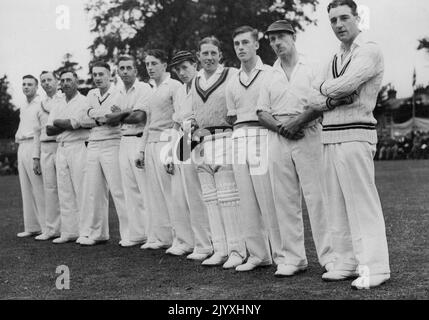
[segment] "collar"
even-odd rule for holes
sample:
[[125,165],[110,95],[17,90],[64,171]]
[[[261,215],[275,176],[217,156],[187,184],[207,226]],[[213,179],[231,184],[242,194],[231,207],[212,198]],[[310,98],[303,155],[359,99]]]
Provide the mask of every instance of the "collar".
[[[301,65],[305,65],[309,62],[307,62],[307,58],[302,54],[298,53],[298,59],[297,64],[296,66]],[[282,72],[283,73],[284,73],[283,69],[281,65],[281,61],[280,58],[278,58],[273,65],[273,70]]]
[[[213,73],[216,74],[221,74],[223,71],[225,67],[221,64],[219,64],[215,72]],[[206,80],[204,74],[204,69],[201,69],[198,73],[197,77],[203,77],[204,80]]]
[[112,95],[114,93],[115,87],[113,83],[112,83],[109,88],[107,92],[102,96],[100,92],[100,89],[97,88],[95,91],[95,93],[97,97],[97,98],[102,99],[106,98],[108,95]]
[[[168,84],[168,82],[169,82],[171,78],[171,74],[168,72],[166,72],[167,76],[166,77],[159,86],[159,87],[163,85]],[[154,82],[154,88],[158,88],[155,81]]]
[[[255,66],[253,70],[251,71],[258,70],[266,70],[268,69],[266,65],[264,65],[264,64],[259,56],[257,56],[257,61]],[[240,66],[239,72],[244,71],[243,68],[243,66]]]
[[69,104],[81,96],[82,96],[78,90],[76,94],[71,100],[67,101],[67,99],[65,95],[64,96],[64,102],[67,104]]
[[36,93],[34,97],[31,101],[32,102],[28,102],[27,98],[25,96],[25,102],[26,106],[28,106],[34,103],[38,103],[36,102],[40,101],[40,97],[38,93]]
[[[355,48],[363,45],[363,44],[368,42],[366,33],[365,33],[361,31],[354,40],[351,46],[350,51],[351,51]],[[345,53],[345,48],[343,43],[341,43],[340,46],[340,51],[341,55],[344,51]]]
[[135,90],[137,86],[140,81],[136,78],[133,84],[129,90],[127,92],[125,85],[125,83],[124,85],[122,81],[122,83],[119,87],[119,92],[120,90],[121,94],[125,94],[132,91],[133,90]]
[[62,92],[58,91],[51,97],[50,98],[47,94],[45,100],[46,101],[52,101],[52,100],[61,98],[65,95]]

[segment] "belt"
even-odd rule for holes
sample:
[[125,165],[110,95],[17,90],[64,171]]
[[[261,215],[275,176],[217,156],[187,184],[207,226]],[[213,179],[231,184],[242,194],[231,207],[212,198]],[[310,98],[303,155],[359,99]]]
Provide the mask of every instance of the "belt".
[[29,141],[34,139],[34,137],[26,137],[24,138],[19,138],[17,141],[17,143]]
[[45,141],[40,141],[43,143],[55,143],[58,141],[54,140],[49,140]]
[[124,134],[121,136],[128,137],[142,137],[143,135],[143,134],[141,131],[140,133],[134,134]]
[[234,130],[244,127],[262,127],[262,126],[259,121],[245,121],[241,122],[234,124]]
[[[280,121],[291,120],[296,117],[298,116],[298,114],[294,115],[282,114],[278,115],[275,115],[273,116],[275,119]],[[321,122],[319,118],[314,120],[313,120],[305,124],[304,128],[309,128],[314,126]]]
[[[227,130],[232,131],[232,126],[215,126],[211,127],[206,127],[202,129],[208,131],[210,135],[215,135],[213,134],[221,133],[227,131]],[[209,134],[204,134],[207,135]]]
[[70,145],[80,143],[84,143],[86,147],[88,141],[82,140],[75,140],[73,141],[63,141],[59,142],[59,146],[63,147],[67,145]]

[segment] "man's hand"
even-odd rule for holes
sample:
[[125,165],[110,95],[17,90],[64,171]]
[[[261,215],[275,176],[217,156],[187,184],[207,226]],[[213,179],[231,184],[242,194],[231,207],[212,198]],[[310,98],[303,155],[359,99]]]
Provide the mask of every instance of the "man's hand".
[[136,167],[140,169],[144,169],[145,167],[145,154],[142,150],[138,155],[136,159],[135,158],[135,163]]
[[111,108],[112,113],[116,113],[121,111],[121,108],[115,105],[114,104]]
[[280,135],[281,135],[287,139],[294,140],[298,140],[304,137],[303,126],[303,124],[297,119],[296,118],[283,122],[278,125],[279,130],[278,131]]
[[228,124],[232,125],[236,122],[237,118],[237,116],[235,115],[231,116],[227,116],[226,118],[226,122],[227,120]]
[[192,119],[191,122],[191,136],[197,129],[198,131],[199,127],[197,121],[194,119]]
[[174,175],[174,172],[175,170],[173,162],[170,162],[164,165],[164,166],[167,173],[171,175]]
[[348,105],[353,103],[355,94],[352,94],[352,95],[339,99],[334,99],[328,98],[330,109],[333,109],[339,106],[341,106]]
[[33,171],[35,175],[41,175],[41,170],[40,159],[36,158],[33,158]]
[[108,114],[104,117],[106,117],[106,124],[108,124],[110,126],[115,126],[119,125],[124,116],[123,115],[122,113],[111,113],[113,114]]

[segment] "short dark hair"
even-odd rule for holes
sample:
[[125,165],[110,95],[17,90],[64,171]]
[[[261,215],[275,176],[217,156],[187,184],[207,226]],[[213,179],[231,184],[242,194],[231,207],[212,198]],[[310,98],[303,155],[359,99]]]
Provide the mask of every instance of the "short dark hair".
[[332,8],[335,8],[341,6],[347,6],[351,8],[351,11],[354,16],[356,16],[358,15],[357,8],[357,4],[352,0],[334,0],[330,2],[327,8],[328,14]]
[[259,39],[259,35],[258,30],[250,26],[246,25],[245,26],[241,26],[235,29],[232,34],[232,39],[234,39],[237,35],[245,33],[250,32],[255,41],[258,41]]
[[163,63],[168,63],[168,57],[165,51],[160,49],[149,49],[151,50],[146,51],[145,57],[150,56],[152,56],[158,59]]
[[37,86],[39,82],[37,78],[30,74],[26,75],[24,75],[22,79],[22,80],[27,79],[33,79],[36,83]]
[[92,72],[94,67],[99,67],[106,68],[110,73],[111,69],[110,66],[107,62],[103,61],[96,61],[92,63],[90,69],[91,74]]
[[198,50],[201,50],[201,46],[204,44],[211,44],[215,46],[221,51],[221,44],[219,40],[214,36],[208,36],[210,37],[206,37],[199,41],[198,46]]
[[42,71],[39,77],[40,79],[43,75],[51,73],[55,79],[59,79],[58,78],[56,73],[52,71],[48,71],[44,70],[45,71]]
[[133,63],[134,68],[138,68],[137,67],[136,59],[133,56],[129,55],[121,55],[118,57],[118,61],[117,64],[118,62],[118,66],[121,61],[132,61]]
[[76,80],[77,78],[78,80],[78,77],[75,71],[71,69],[64,69],[66,70],[62,70],[60,73],[60,79],[62,75],[66,73],[72,73],[72,74]]

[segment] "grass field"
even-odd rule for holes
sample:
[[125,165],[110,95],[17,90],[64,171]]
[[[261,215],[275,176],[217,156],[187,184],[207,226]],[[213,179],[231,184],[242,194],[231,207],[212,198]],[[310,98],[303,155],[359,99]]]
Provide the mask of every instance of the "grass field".
[[[16,233],[23,230],[19,184],[17,176],[0,177],[0,299],[7,299],[287,299],[427,299],[429,295],[429,245],[428,241],[429,217],[429,161],[376,162],[376,179],[384,211],[389,246],[392,275],[391,281],[377,289],[360,291],[351,290],[349,281],[337,283],[326,283],[321,281],[322,270],[317,263],[314,246],[311,238],[307,216],[305,216],[307,253],[309,262],[309,271],[292,278],[278,279],[273,276],[275,268],[270,267],[247,273],[238,273],[217,268],[205,268],[182,257],[167,256],[161,251],[145,251],[138,248],[122,248],[118,246],[118,222],[113,209],[110,214],[111,240],[106,244],[93,247],[81,247],[75,244],[55,245],[50,242],[38,242],[33,239],[18,239]],[[70,290],[56,290],[56,267],[64,264],[70,269]]]

